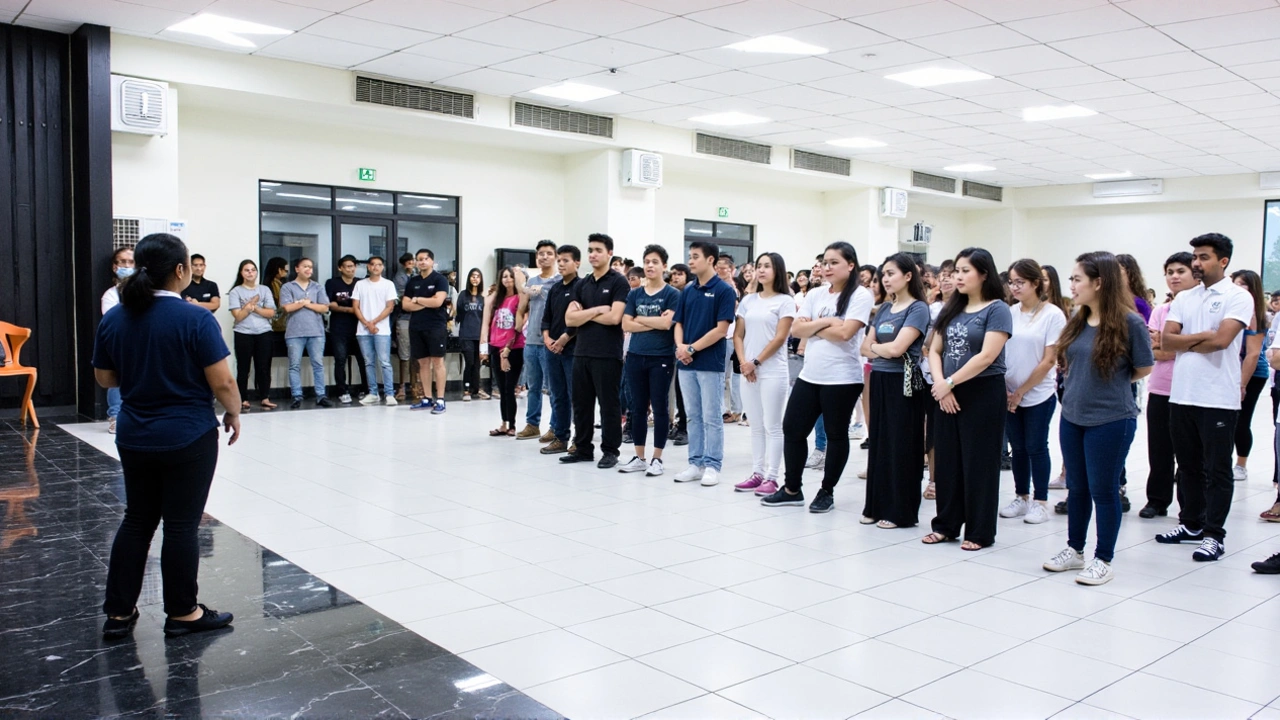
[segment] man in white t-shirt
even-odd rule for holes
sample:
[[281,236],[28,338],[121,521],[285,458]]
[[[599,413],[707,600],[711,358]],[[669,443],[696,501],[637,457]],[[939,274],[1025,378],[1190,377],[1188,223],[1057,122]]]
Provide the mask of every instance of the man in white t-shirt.
[[391,324],[389,319],[397,304],[397,289],[394,282],[383,278],[384,262],[381,257],[373,256],[367,260],[367,277],[357,282],[351,296],[353,309],[359,324],[356,331],[356,338],[365,360],[369,392],[360,402],[365,405],[372,405],[378,402],[377,376],[374,369],[380,367],[386,406],[397,405],[391,365]]
[[1233,497],[1232,456],[1236,422],[1242,399],[1240,353],[1243,330],[1248,327],[1256,309],[1251,295],[1224,275],[1234,249],[1230,239],[1216,232],[1193,238],[1192,272],[1203,284],[1178,294],[1172,303],[1162,332],[1152,331],[1153,347],[1176,352],[1170,395],[1170,426],[1180,478],[1180,525],[1173,530],[1156,536],[1157,542],[1171,544],[1194,542],[1201,544],[1192,556],[1195,561],[1216,561],[1225,553],[1225,524]]

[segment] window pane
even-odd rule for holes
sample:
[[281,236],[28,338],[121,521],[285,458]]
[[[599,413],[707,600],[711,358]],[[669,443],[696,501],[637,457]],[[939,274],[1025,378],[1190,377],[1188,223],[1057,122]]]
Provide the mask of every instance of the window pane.
[[746,241],[751,241],[751,236],[752,226],[747,225],[724,223],[717,223],[715,227],[716,238],[743,240]]
[[430,249],[434,254],[436,270],[442,273],[457,271],[457,258],[455,253],[457,232],[457,225],[449,223],[420,222],[416,221],[399,221],[397,225],[400,244],[409,253],[416,254],[419,249]]
[[286,184],[264,181],[260,183],[260,202],[264,204],[272,204],[294,206],[327,210],[332,209],[331,189],[327,187],[319,187],[310,185]]
[[350,212],[392,214],[394,211],[393,194],[388,192],[378,192],[343,189],[336,189],[336,205],[339,210]]
[[1269,292],[1280,288],[1280,200],[1266,201],[1265,208],[1263,258],[1263,268],[1262,279],[1264,291]]
[[438,216],[443,217],[457,217],[457,199],[439,196],[400,193],[398,197],[398,212],[402,214]]
[[376,255],[384,258],[384,267],[388,253],[388,229],[386,225],[380,224],[368,225],[342,222],[340,226],[339,247],[339,258],[349,254],[357,259],[356,277],[361,278],[366,277],[366,265],[369,257]]
[[692,220],[685,220],[685,235],[691,237],[703,237],[710,238],[712,235],[713,224],[709,222],[696,221]]
[[[334,274],[332,251],[332,222],[330,217],[290,213],[262,212],[260,268],[265,268],[272,257],[284,257],[287,261],[292,280],[294,262],[303,257],[311,258],[314,264],[313,280],[322,283]],[[270,283],[271,279],[263,277],[263,283]]]

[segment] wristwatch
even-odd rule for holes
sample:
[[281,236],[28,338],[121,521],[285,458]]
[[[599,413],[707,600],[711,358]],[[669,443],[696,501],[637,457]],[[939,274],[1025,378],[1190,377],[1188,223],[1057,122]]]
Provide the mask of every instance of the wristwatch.
[[950,389],[954,390],[955,384],[952,378],[948,377],[945,381],[947,385]]
[[693,355],[696,351],[694,346],[691,344],[687,346],[686,351],[689,355]]
[[752,364],[757,367],[761,366],[761,361],[757,358],[752,359]]

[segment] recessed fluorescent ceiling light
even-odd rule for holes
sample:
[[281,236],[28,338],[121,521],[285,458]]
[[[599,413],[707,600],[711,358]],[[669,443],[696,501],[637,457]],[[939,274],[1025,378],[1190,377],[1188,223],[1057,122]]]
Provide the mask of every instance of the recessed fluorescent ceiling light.
[[1086,174],[1085,177],[1095,180],[1114,180],[1132,177],[1134,173],[1127,171],[1123,172],[1110,172],[1091,174]]
[[992,79],[992,75],[972,70],[968,70],[945,68],[925,68],[917,70],[887,75],[886,79],[893,80],[917,87],[930,87],[940,85]]
[[714,125],[731,126],[754,124],[769,122],[771,121],[767,118],[734,111],[693,117],[688,120],[699,123]]
[[619,91],[571,82],[564,82],[559,84],[540,87],[529,92],[533,94],[576,102],[586,102],[618,94]]
[[831,140],[827,141],[827,144],[839,147],[860,149],[884,147],[886,143],[868,138],[857,137],[847,138]]
[[771,36],[759,37],[725,46],[725,49],[729,49],[747,52],[804,55],[815,55],[828,53],[828,49],[783,36]]
[[996,170],[996,167],[973,163],[963,164],[948,166],[943,169],[947,172],[968,173],[987,172]]
[[189,19],[168,27],[167,31],[204,36],[229,45],[252,48],[256,47],[255,43],[240,35],[271,35],[280,36],[292,34],[290,30],[262,24],[239,20],[209,13],[203,13]]
[[1077,105],[1067,105],[1063,106],[1043,106],[1023,108],[1023,119],[1028,122],[1047,121],[1096,115],[1096,111]]

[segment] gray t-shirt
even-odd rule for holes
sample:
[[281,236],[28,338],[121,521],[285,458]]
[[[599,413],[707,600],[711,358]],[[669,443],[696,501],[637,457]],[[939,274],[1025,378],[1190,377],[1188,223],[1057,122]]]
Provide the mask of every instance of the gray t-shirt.
[[1136,418],[1139,412],[1135,401],[1130,379],[1135,368],[1153,367],[1154,359],[1146,324],[1139,314],[1128,313],[1129,352],[1117,361],[1115,370],[1109,378],[1102,378],[1093,362],[1092,353],[1098,330],[1086,324],[1081,333],[1066,350],[1065,358],[1067,367],[1062,404],[1062,417],[1075,425],[1093,427],[1128,418]]
[[[304,308],[288,314],[285,340],[292,338],[321,337],[325,336],[324,314],[308,308]],[[285,305],[297,302],[305,298],[311,302],[328,306],[330,301],[322,285],[314,281],[309,282],[305,289],[295,280],[283,285],[280,292],[280,305]]]
[[528,321],[525,331],[526,344],[533,343],[540,347],[542,346],[541,331],[542,321],[546,306],[548,289],[561,282],[562,276],[558,273],[544,280],[540,275],[532,275],[526,282],[525,287],[528,294]]
[[[238,310],[254,297],[258,297],[258,308],[274,309],[275,305],[269,288],[259,285],[252,289],[239,285],[232,288],[228,293],[228,306],[230,310]],[[271,331],[271,320],[252,311],[242,320],[234,324],[233,331],[237,333],[256,335]]]
[[[1012,334],[1012,317],[1009,307],[1002,301],[996,300],[975,313],[961,312],[952,319],[946,327],[942,354],[944,378],[952,375],[962,367],[974,356],[982,352],[986,332],[1001,332],[1008,336]],[[997,358],[976,377],[984,377],[1004,374],[1006,369],[1003,348]]]
[[[894,343],[904,326],[918,329],[920,335],[909,347],[907,353],[916,365],[920,366],[923,341],[930,322],[929,308],[926,304],[918,300],[913,302],[900,312],[893,312],[891,303],[882,304],[874,315],[871,326],[875,334],[875,344]],[[874,356],[870,359],[873,372],[904,372],[903,358],[885,358]]]

